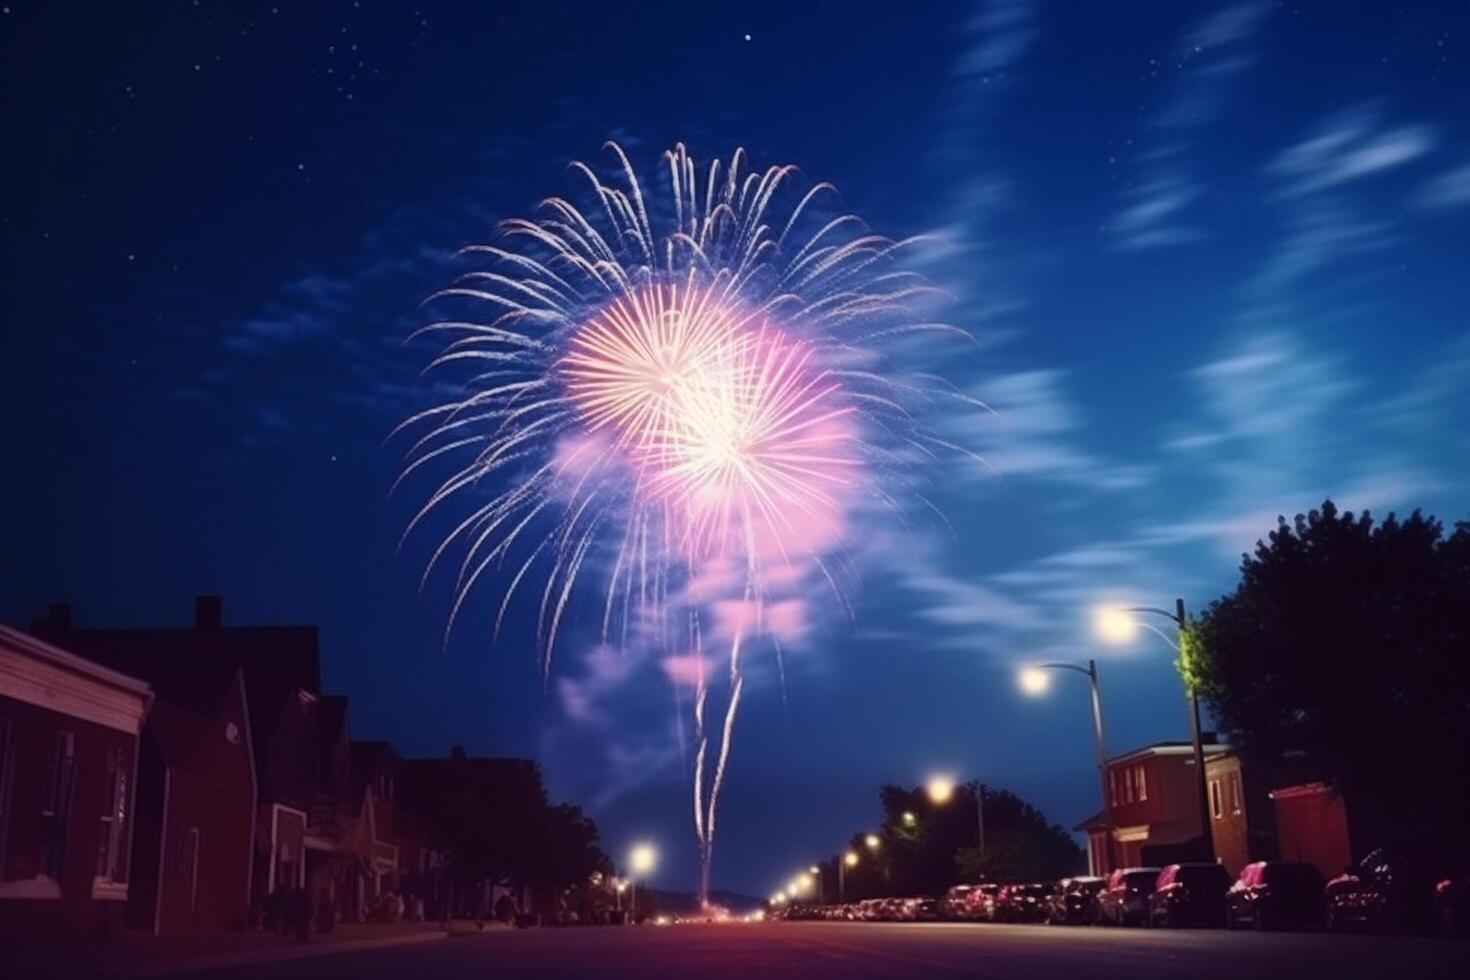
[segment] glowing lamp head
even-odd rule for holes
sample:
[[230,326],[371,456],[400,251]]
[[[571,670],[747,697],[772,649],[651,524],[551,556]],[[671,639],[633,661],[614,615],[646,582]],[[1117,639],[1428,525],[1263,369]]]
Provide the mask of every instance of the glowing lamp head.
[[926,788],[929,799],[936,805],[945,805],[952,799],[955,789],[955,784],[953,779],[947,776],[933,776],[928,782]]
[[1028,695],[1037,696],[1046,693],[1050,685],[1050,677],[1044,669],[1033,666],[1029,666],[1022,669],[1018,675],[1018,683],[1022,691]]
[[1128,644],[1135,638],[1138,627],[1136,619],[1127,610],[1117,606],[1101,606],[1094,610],[1093,617],[1094,633],[1105,643],[1116,646]]
[[917,816],[911,811],[904,811],[901,816],[902,821],[905,826],[914,826],[917,822]]
[[780,905],[785,903],[787,899],[785,892],[778,892],[771,896],[770,901],[772,905]]
[[646,875],[652,871],[657,863],[657,852],[651,844],[641,843],[634,846],[629,855],[629,867],[631,872],[638,875]]
[[870,833],[865,836],[865,845],[871,850],[877,851],[881,845],[881,840],[879,836],[875,834]]
[[808,873],[815,876],[820,874],[820,869],[817,865],[813,865],[808,868]]
[[849,868],[854,867],[859,863],[859,855],[854,851],[848,851],[843,858],[844,864]]

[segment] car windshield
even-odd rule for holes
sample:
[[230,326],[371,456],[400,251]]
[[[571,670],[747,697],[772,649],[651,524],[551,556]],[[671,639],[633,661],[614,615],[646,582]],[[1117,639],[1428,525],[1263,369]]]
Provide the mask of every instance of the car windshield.
[[1223,867],[1217,865],[1205,867],[1189,867],[1177,869],[1174,880],[1189,885],[1228,884],[1228,876]]
[[1134,887],[1145,885],[1152,885],[1158,876],[1158,871],[1142,871],[1138,872],[1132,872],[1124,876],[1124,883],[1129,886]]
[[1263,870],[1263,881],[1269,884],[1298,889],[1309,889],[1319,887],[1320,876],[1315,867],[1307,864],[1284,863],[1282,864],[1267,864]]
[[1044,885],[1036,884],[1034,885],[1026,885],[1019,889],[1019,893],[1030,896],[1040,896],[1048,893],[1048,888]]

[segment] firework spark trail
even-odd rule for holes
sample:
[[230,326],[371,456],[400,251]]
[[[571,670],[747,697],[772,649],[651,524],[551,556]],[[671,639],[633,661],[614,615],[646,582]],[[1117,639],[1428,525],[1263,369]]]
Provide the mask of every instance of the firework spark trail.
[[[925,320],[915,307],[934,289],[896,265],[896,253],[911,243],[874,236],[853,215],[821,213],[832,185],[812,185],[785,211],[777,203],[795,167],[745,172],[743,150],[701,172],[681,144],[665,154],[668,197],[649,197],[622,148],[610,143],[622,180],[607,183],[586,163],[570,167],[589,187],[587,210],[564,198],[546,199],[539,218],[502,221],[498,243],[470,246],[463,255],[485,262],[430,299],[454,305],[457,312],[416,332],[448,339],[429,367],[470,369],[463,396],[419,412],[399,428],[424,430],[409,449],[401,479],[454,460],[405,530],[405,538],[442,509],[468,508],[432,551],[423,581],[453,552],[461,553],[448,629],[487,573],[505,584],[494,624],[498,635],[517,589],[541,575],[536,629],[544,677],[581,577],[601,571],[600,639],[652,643],[693,661],[694,819],[704,893],[708,885],[718,806],[744,686],[743,647],[764,636],[780,651],[781,631],[763,618],[768,603],[825,583],[847,607],[829,562],[843,566],[846,531],[864,504],[902,515],[907,495],[927,504],[896,473],[912,453],[928,459],[963,450],[929,432],[918,420],[924,406],[940,398],[971,399],[938,380],[904,369],[887,348],[920,333],[947,334],[956,328]],[[716,613],[716,633],[729,640],[724,713],[714,747],[700,610]],[[735,608],[731,623],[717,623],[725,606]]]

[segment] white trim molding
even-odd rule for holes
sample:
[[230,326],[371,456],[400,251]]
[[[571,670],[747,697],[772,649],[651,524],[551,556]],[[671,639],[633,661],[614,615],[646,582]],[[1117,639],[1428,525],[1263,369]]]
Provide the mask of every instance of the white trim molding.
[[61,894],[59,883],[46,876],[38,876],[31,879],[0,881],[0,900],[60,900]]
[[115,882],[110,879],[101,877],[95,877],[92,884],[91,896],[94,900],[105,901],[126,901],[128,894],[128,882]]
[[151,688],[146,684],[49,645],[0,623],[0,695],[136,736],[141,730],[143,718],[152,697]]

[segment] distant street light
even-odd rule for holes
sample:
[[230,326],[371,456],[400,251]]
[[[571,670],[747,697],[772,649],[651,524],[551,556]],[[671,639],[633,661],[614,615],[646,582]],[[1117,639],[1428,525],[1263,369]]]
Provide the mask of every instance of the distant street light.
[[874,851],[878,850],[881,845],[881,838],[876,834],[870,833],[865,836],[865,844],[868,849]]
[[946,805],[953,796],[955,788],[954,780],[949,776],[931,776],[926,787],[929,798],[936,805]]
[[838,905],[845,903],[845,880],[846,870],[857,866],[860,859],[859,855],[856,851],[848,850],[843,856],[838,865]]
[[[1182,661],[1188,623],[1183,598],[1177,599],[1174,612],[1155,607],[1139,606],[1130,607],[1100,606],[1094,612],[1094,628],[1099,637],[1109,644],[1120,645],[1133,641],[1140,627],[1150,630],[1171,646]],[[1214,853],[1208,803],[1208,782],[1206,778],[1198,693],[1185,671],[1181,671],[1188,703],[1191,741],[1196,771],[1201,840],[1205,860],[1214,860]],[[1148,623],[1137,620],[1135,614],[1146,614],[1165,617],[1174,623],[1178,641],[1171,640],[1165,633]]]
[[917,821],[916,815],[911,811],[906,811],[901,814],[902,822],[907,826],[914,826]]
[[783,904],[788,900],[784,892],[778,892],[770,897],[771,904],[778,906]]
[[630,912],[636,919],[636,892],[637,880],[639,876],[645,877],[650,874],[655,867],[658,859],[657,851],[651,843],[642,842],[633,846],[630,852],[628,861],[630,873],[629,881],[631,886],[630,903]]
[[1070,663],[1046,663],[1033,665],[1023,668],[1019,675],[1020,686],[1027,694],[1035,696],[1045,693],[1049,686],[1048,670],[1066,670],[1081,673],[1088,677],[1093,721],[1096,761],[1101,785],[1105,828],[1105,859],[1110,871],[1114,866],[1114,832],[1110,799],[1107,783],[1104,729],[1096,663],[1089,659],[1086,667]]
[[[927,790],[930,800],[937,805],[946,805],[954,796],[955,784],[952,778],[945,776],[935,776],[928,781]],[[977,848],[983,860],[985,848],[985,839],[983,805],[983,788],[977,780],[966,784],[971,790],[976,800],[977,810],[976,824],[977,832]]]

